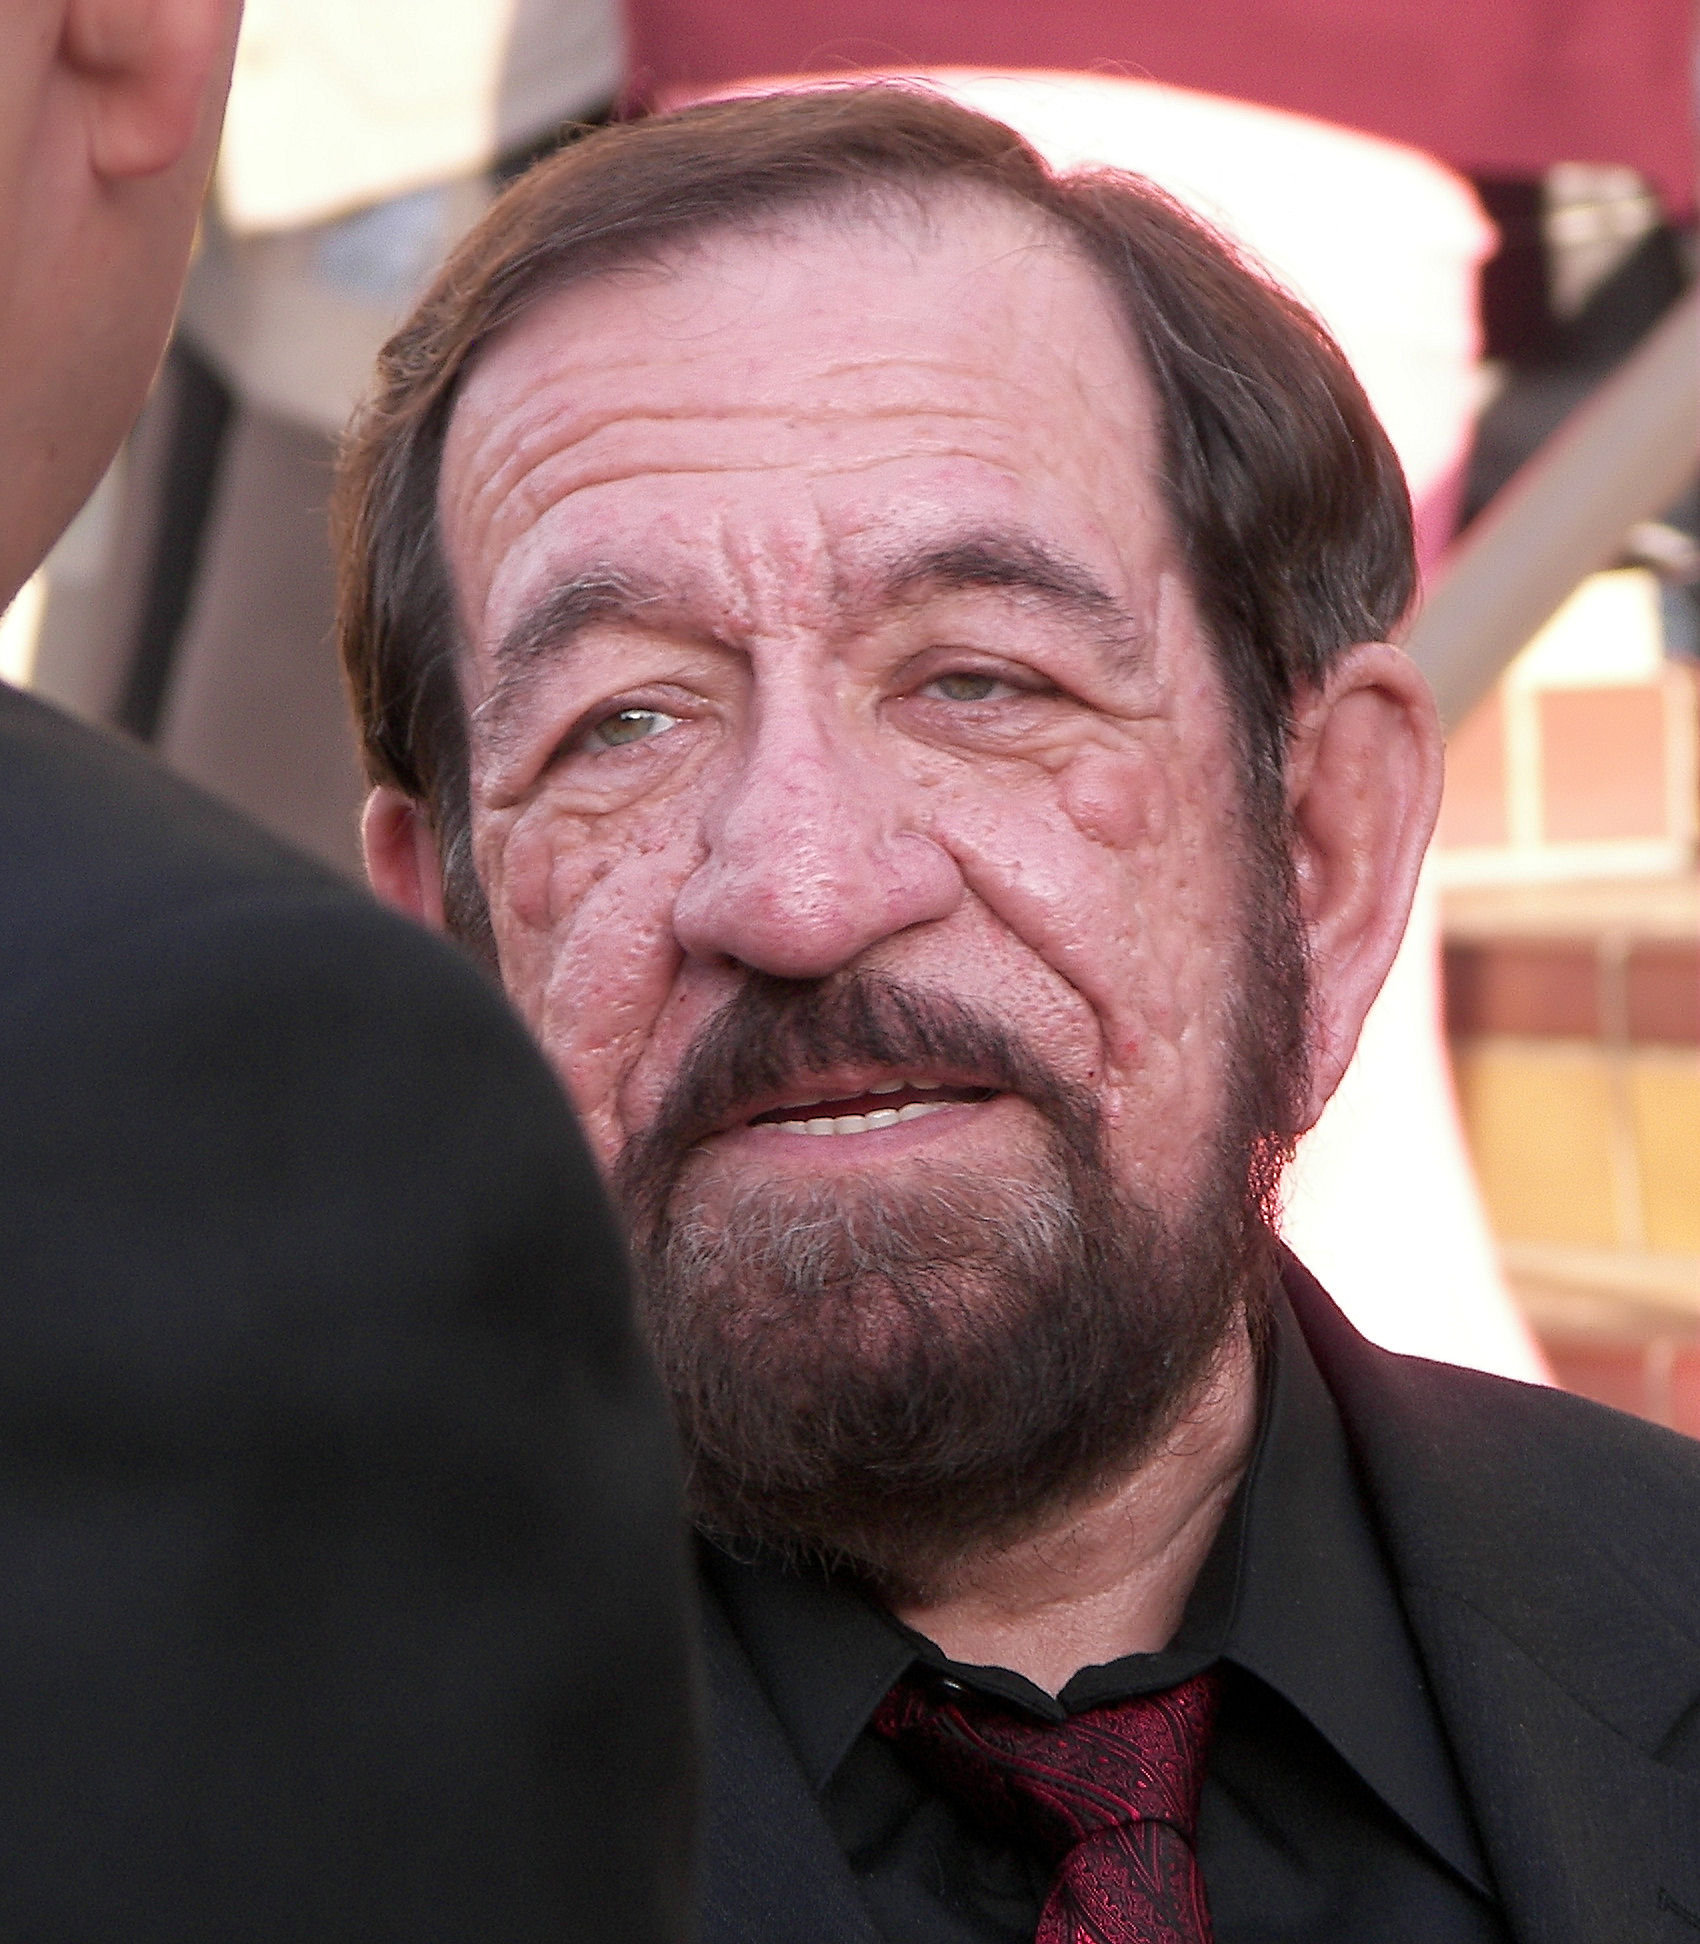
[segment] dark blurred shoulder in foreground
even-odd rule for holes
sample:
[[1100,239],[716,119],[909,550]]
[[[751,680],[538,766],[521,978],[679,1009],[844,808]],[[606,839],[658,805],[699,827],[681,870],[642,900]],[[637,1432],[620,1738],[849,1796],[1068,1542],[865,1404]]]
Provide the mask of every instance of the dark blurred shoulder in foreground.
[[0,1251],[0,1718],[10,1759],[0,1765],[0,1931],[32,1938],[672,1939],[685,1936],[694,1811],[691,1675],[671,1433],[629,1323],[622,1250],[562,1095],[505,1003],[460,957],[108,739],[11,690],[0,690]]

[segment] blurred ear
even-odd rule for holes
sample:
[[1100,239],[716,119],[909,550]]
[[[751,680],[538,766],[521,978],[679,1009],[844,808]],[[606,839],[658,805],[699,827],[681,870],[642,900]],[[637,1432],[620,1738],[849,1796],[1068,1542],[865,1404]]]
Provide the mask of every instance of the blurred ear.
[[442,932],[445,924],[440,859],[435,836],[423,805],[392,786],[380,785],[369,795],[362,818],[362,844],[368,876],[374,892],[382,902]]
[[221,93],[241,12],[240,0],[67,0],[60,46],[60,59],[79,85],[85,109],[90,161],[98,177],[115,182],[156,175],[173,167],[194,145],[214,91]]
[[1308,1117],[1313,1121],[1338,1083],[1354,1051],[1364,1018],[1396,955],[1439,804],[1444,753],[1439,721],[1427,683],[1403,651],[1384,643],[1355,646],[1334,666],[1324,687],[1299,705],[1288,753],[1288,800],[1292,818],[1297,895],[1310,953],[1312,1012],[1312,1073]]

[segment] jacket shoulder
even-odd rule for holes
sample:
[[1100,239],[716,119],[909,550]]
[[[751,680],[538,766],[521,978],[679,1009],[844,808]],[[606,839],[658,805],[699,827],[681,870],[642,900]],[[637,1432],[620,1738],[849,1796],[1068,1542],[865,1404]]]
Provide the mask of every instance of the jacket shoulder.
[[89,930],[129,921],[148,910],[260,886],[321,902],[367,902],[362,891],[173,775],[124,737],[91,727],[0,682],[0,894],[7,920],[0,932],[0,970],[12,976]]

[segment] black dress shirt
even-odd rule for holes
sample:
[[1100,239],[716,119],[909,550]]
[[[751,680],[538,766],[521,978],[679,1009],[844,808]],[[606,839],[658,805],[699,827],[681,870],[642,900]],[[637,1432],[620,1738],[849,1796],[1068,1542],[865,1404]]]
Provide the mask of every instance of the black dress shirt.
[[1055,1700],[1010,1670],[961,1666],[872,1603],[854,1585],[705,1549],[705,1566],[860,1883],[877,1928],[890,1944],[1030,1944],[1051,1880],[1043,1861],[988,1834],[922,1782],[867,1725],[881,1697],[918,1663],[1049,1720],[1171,1686],[1215,1664],[1224,1683],[1203,1796],[1197,1845],[1219,1944],[1505,1944],[1507,1935],[1444,1737],[1336,1413],[1289,1309],[1277,1292],[1254,1456],[1168,1649],[1078,1671]]

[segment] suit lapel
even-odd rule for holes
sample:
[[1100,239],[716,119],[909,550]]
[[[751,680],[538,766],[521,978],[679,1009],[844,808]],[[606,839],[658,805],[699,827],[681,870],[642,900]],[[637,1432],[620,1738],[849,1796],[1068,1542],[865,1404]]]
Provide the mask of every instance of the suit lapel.
[[1514,1937],[1522,1944],[1650,1944],[1656,1940],[1700,1937],[1700,1785],[1646,1755],[1574,1699],[1485,1616],[1452,1593],[1407,1587],[1406,1602]]
[[709,1695],[709,1740],[705,1880],[699,1944],[880,1944],[855,1880],[744,1653],[711,1590],[705,1590],[702,1602],[704,1657]]
[[1700,1783],[1656,1755],[1700,1705],[1700,1446],[1547,1392],[1386,1354],[1361,1340],[1296,1263],[1286,1279],[1296,1315],[1340,1407],[1517,1944],[1695,1944],[1700,1937]]

